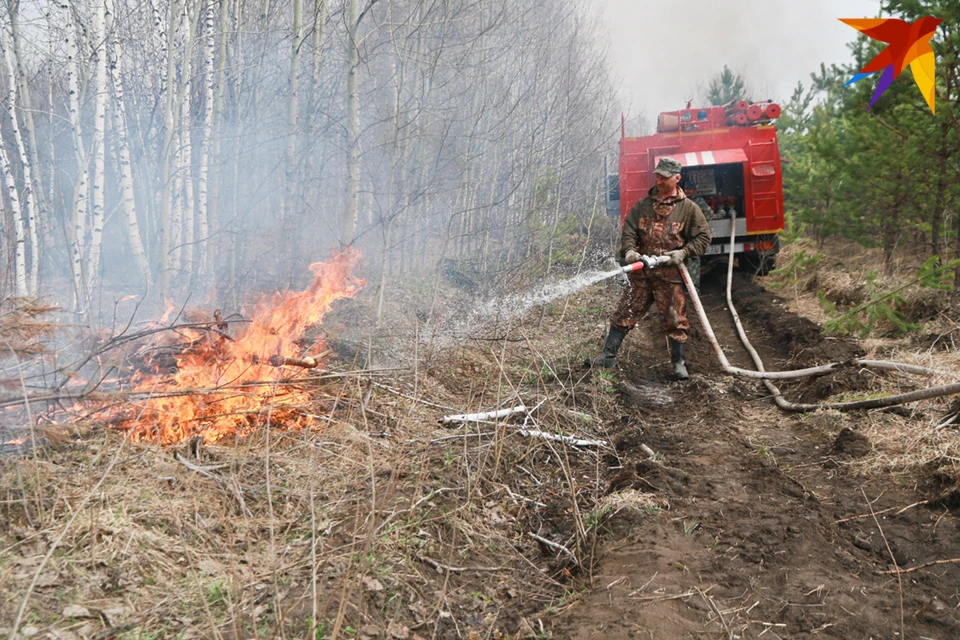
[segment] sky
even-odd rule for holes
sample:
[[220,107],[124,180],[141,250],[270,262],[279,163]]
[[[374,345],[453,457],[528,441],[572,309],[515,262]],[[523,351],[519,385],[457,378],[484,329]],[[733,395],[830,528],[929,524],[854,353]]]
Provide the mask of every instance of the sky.
[[621,108],[628,116],[645,115],[647,122],[655,122],[658,112],[680,109],[727,66],[744,77],[748,84],[759,91],[750,98],[784,101],[788,98],[799,80],[808,86],[810,74],[818,70],[821,63],[849,63],[853,59],[846,45],[856,39],[857,31],[837,19],[877,17],[881,0],[682,0],[654,2],[650,0],[588,0],[596,6],[609,38],[608,45],[613,74],[620,82]]

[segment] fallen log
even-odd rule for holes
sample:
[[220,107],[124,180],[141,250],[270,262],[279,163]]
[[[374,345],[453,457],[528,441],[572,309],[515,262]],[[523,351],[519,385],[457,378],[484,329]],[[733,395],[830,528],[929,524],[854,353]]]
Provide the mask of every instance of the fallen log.
[[220,483],[222,479],[217,475],[213,473],[214,470],[230,466],[226,464],[218,465],[211,467],[204,467],[191,462],[182,456],[179,452],[175,452],[174,457],[176,460],[188,469],[208,478],[216,481]]
[[476,422],[494,420],[512,415],[517,413],[526,412],[527,408],[523,405],[519,405],[512,408],[489,412],[466,414],[451,415],[442,417],[438,422],[441,424],[446,424],[466,422]]
[[528,531],[528,536],[534,540],[550,548],[563,553],[572,559],[575,563],[579,565],[579,561],[574,553],[570,551],[567,547],[549,540],[545,538]]
[[442,573],[445,571],[451,573],[459,573],[471,571],[486,572],[495,572],[503,570],[505,567],[454,567],[442,564],[424,556],[420,556],[420,559],[434,568],[438,573]]
[[576,447],[606,447],[608,443],[602,440],[596,440],[580,438],[573,436],[561,436],[556,434],[546,433],[537,429],[521,429],[517,432],[526,437],[531,437],[540,438],[565,444]]

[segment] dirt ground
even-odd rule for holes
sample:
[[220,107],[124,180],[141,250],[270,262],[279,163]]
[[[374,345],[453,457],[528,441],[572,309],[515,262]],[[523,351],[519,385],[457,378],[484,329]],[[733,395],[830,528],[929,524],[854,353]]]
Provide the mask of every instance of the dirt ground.
[[[935,424],[958,407],[950,397],[889,411],[783,413],[758,382],[724,375],[695,319],[688,351],[690,381],[671,381],[667,348],[654,309],[627,338],[616,370],[589,371],[582,362],[598,350],[619,287],[609,281],[525,315],[506,327],[468,327],[456,341],[423,334],[424,302],[432,297],[454,307],[454,294],[415,284],[391,290],[375,374],[357,372],[365,352],[349,329],[364,326],[369,300],[342,305],[323,325],[339,355],[325,375],[305,381],[312,402],[285,410],[309,418],[307,429],[293,430],[276,423],[250,437],[212,445],[129,443],[109,420],[60,414],[38,432],[39,449],[0,458],[0,634],[47,638],[270,638],[442,640],[496,638],[960,638],[960,454],[957,428],[936,429]],[[937,383],[957,381],[956,355],[937,346],[942,339],[864,340],[825,335],[802,311],[817,294],[800,288],[773,295],[774,280],[737,276],[734,303],[768,369],[791,369],[867,355],[945,368]],[[862,399],[931,385],[908,375],[853,369],[778,385],[790,400]],[[728,319],[721,273],[704,277],[703,300],[720,342],[734,366],[753,368]],[[520,405],[528,409],[503,419],[439,425],[441,416]],[[602,442],[573,447],[556,439],[566,436]]]
[[[866,417],[827,413],[802,416],[783,414],[761,395],[759,386],[723,379],[704,339],[695,337],[690,346],[693,376],[688,383],[669,383],[655,319],[647,318],[641,339],[631,336],[632,354],[623,366],[627,423],[619,433],[618,450],[630,474],[613,487],[635,486],[667,497],[670,509],[657,517],[614,520],[590,589],[552,625],[556,637],[583,638],[898,638],[960,638],[960,564],[941,564],[896,576],[893,558],[901,570],[960,556],[960,538],[954,496],[922,478],[864,477],[855,473],[843,462],[868,454],[872,445],[856,428]],[[778,303],[757,285],[738,279],[734,302],[769,370],[793,368],[858,356],[859,347],[850,340],[821,340],[816,324],[777,308]],[[725,306],[717,280],[706,281],[704,303],[733,365],[752,368],[723,312]],[[793,385],[807,398],[871,386],[853,372],[843,383],[817,381]],[[652,387],[669,387],[676,401],[663,405],[647,402],[634,390]],[[641,443],[657,452],[659,465],[647,461]]]

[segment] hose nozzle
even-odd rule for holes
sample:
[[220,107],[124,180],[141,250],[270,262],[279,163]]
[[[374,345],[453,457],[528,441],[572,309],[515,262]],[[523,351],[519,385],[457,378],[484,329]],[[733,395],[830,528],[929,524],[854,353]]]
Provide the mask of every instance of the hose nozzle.
[[664,256],[653,256],[641,255],[640,259],[633,263],[621,267],[624,273],[645,269],[651,270],[668,261],[670,257]]

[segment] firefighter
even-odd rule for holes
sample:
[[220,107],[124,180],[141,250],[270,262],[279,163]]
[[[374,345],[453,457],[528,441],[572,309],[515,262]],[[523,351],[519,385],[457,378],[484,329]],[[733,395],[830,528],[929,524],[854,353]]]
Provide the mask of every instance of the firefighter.
[[711,235],[709,225],[701,209],[689,199],[678,185],[681,178],[681,164],[673,158],[660,158],[654,171],[656,184],[655,189],[631,208],[624,222],[619,255],[622,262],[628,264],[639,261],[642,254],[669,257],[669,261],[653,270],[642,269],[628,273],[630,282],[610,320],[610,329],[601,354],[589,362],[592,366],[615,367],[617,353],[626,335],[655,301],[663,317],[662,328],[668,339],[674,376],[678,380],[688,379],[685,358],[685,344],[688,337],[689,324],[686,315],[686,295],[679,267],[682,261],[701,256],[710,247]]

